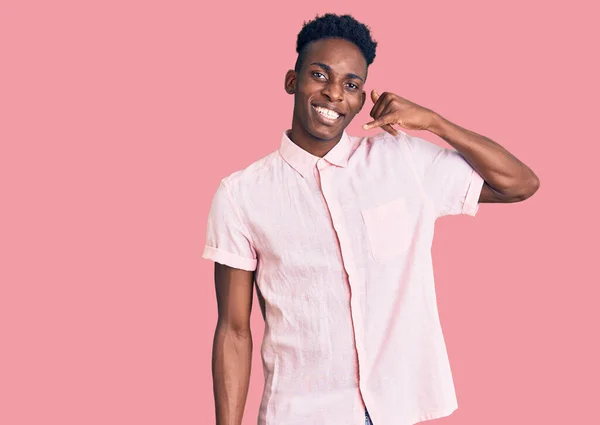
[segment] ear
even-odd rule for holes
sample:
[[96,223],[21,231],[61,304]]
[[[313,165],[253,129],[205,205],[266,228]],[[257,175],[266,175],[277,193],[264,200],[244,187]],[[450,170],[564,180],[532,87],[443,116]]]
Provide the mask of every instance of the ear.
[[285,80],[284,85],[285,91],[289,94],[293,94],[296,92],[297,76],[296,72],[292,69],[288,70],[285,76]]

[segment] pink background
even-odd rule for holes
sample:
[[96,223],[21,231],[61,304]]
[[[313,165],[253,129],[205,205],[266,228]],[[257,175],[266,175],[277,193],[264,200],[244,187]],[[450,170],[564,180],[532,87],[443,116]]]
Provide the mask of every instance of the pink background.
[[[534,169],[542,181],[536,196],[520,204],[482,205],[476,217],[447,217],[439,220],[433,249],[439,306],[460,408],[439,424],[598,424],[599,297],[597,200],[598,142],[598,11],[582,1],[556,2],[362,2],[360,6],[338,1],[273,2],[97,1],[22,1],[2,2],[0,9],[0,424],[214,424],[210,358],[216,315],[212,262],[201,259],[210,202],[220,179],[278,148],[282,131],[291,125],[292,98],[283,91],[284,73],[294,65],[296,36],[303,22],[325,12],[350,13],[370,26],[379,45],[366,88],[390,91],[436,111],[453,122],[494,139]],[[256,424],[263,379],[259,352],[263,325],[256,299],[253,312],[254,358],[244,424]],[[364,109],[347,131],[360,135],[370,107]],[[441,144],[446,143],[429,132],[409,132]]]

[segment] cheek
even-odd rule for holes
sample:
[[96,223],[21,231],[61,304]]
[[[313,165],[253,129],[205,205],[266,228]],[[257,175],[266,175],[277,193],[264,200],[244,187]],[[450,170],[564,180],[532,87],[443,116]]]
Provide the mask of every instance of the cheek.
[[310,80],[305,82],[299,87],[298,86],[299,91],[305,98],[309,98],[314,95],[318,93],[321,89],[321,85],[317,82]]
[[305,84],[301,85],[303,86],[297,88],[296,95],[297,101],[300,102],[306,101],[311,95],[313,91],[314,90],[311,90],[309,86]]
[[359,95],[357,98],[353,98],[350,102],[350,108],[353,112],[353,115],[356,115],[361,109],[361,103],[362,105],[361,99],[362,99]]

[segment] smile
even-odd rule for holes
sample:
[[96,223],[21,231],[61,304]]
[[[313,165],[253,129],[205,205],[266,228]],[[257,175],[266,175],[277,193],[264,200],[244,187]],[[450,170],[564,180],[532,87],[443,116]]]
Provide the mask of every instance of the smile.
[[334,111],[329,109],[325,108],[319,106],[311,105],[316,112],[325,118],[329,120],[335,121],[341,117],[341,115]]

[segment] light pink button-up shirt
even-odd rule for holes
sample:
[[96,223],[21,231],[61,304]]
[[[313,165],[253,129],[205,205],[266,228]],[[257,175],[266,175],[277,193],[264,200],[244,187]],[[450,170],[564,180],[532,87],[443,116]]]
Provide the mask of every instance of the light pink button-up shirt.
[[261,352],[265,382],[257,425],[364,425],[367,409],[374,425],[407,425],[452,414],[458,405],[437,309],[431,251],[436,217],[458,214],[476,215],[483,179],[456,151],[401,132],[395,137],[384,132],[372,137],[354,137],[346,135],[322,159],[293,144],[285,131],[279,149],[221,180],[209,212],[204,258],[244,270],[256,270],[256,284],[264,298],[266,318]]

